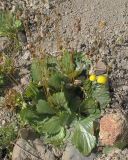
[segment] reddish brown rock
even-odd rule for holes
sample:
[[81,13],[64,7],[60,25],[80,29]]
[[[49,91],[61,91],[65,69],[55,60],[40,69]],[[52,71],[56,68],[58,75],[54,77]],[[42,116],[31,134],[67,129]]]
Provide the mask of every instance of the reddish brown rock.
[[120,141],[125,143],[128,138],[128,121],[125,115],[120,112],[118,113],[113,113],[107,114],[101,118],[100,123],[100,131],[99,135],[100,141],[102,145],[111,145],[111,146]]

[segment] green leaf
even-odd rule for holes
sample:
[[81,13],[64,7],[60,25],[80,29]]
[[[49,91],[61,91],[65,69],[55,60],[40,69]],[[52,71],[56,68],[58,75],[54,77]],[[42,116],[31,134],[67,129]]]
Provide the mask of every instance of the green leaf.
[[83,127],[84,125],[84,129],[85,127],[86,129],[89,133],[94,134],[94,123],[95,119],[96,119],[98,118],[92,115],[90,115],[90,116],[80,121],[80,123]]
[[66,50],[63,54],[61,61],[61,65],[60,63],[61,67],[61,69],[64,74],[68,75],[74,72],[74,66],[72,57],[71,53],[70,53],[67,51]]
[[94,98],[90,97],[84,100],[86,101],[83,102],[84,106],[82,106],[86,109],[87,107],[87,109],[92,107],[93,108],[97,107],[97,103]]
[[74,55],[74,59],[76,66],[76,67],[78,70],[81,69],[79,70],[83,69],[81,70],[86,69],[86,72],[88,70],[91,64],[92,64],[90,59],[89,59],[85,53],[81,52],[77,53],[79,52],[75,52]]
[[32,77],[35,82],[38,82],[42,80],[42,73],[41,66],[41,62],[38,61],[40,60],[35,60],[32,62],[31,71]]
[[96,87],[93,91],[93,96],[100,104],[101,108],[105,108],[109,103],[111,99],[110,98],[110,94],[108,90],[108,87],[104,85],[100,85],[96,86]]
[[110,154],[112,152],[116,149],[118,149],[116,147],[112,146],[105,146],[103,149],[103,153],[106,155]]
[[64,109],[68,111],[69,113],[70,111],[69,107],[68,109],[68,104],[64,94],[64,92],[59,92],[57,93],[56,93],[49,97],[48,100],[49,104],[53,105],[54,108],[59,109]]
[[92,82],[91,81],[87,79],[88,80],[84,80],[83,85],[84,90],[85,90],[87,98],[88,97],[92,97]]
[[28,98],[34,98],[34,99],[39,97],[39,91],[37,87],[34,83],[30,82],[30,83],[26,89],[25,92],[25,96]]
[[22,27],[22,23],[21,20],[15,20],[14,27],[18,29]]
[[48,102],[47,102],[44,100],[39,100],[37,106],[36,104],[37,111],[38,113],[43,114],[54,114],[53,109],[49,106]]
[[40,125],[38,126],[38,130],[40,130],[40,132],[45,133],[49,135],[52,135],[57,133],[60,132],[61,128],[62,128],[61,123],[59,117],[55,116],[53,116],[53,117],[46,121],[37,125]]
[[95,99],[91,97],[90,97],[86,99],[82,102],[80,109],[81,111],[89,114],[94,114],[98,112],[100,113],[100,111],[98,107],[98,105]]
[[82,70],[73,70],[73,72],[69,73],[68,76],[70,79],[74,79],[74,78],[79,76],[81,74]]
[[9,147],[12,141],[16,141],[15,140],[17,136],[17,133],[16,124],[10,123],[12,124],[7,124],[9,125],[5,124],[7,125],[3,127],[0,127],[0,150],[3,148]]
[[30,122],[30,123],[35,121],[39,119],[39,117],[36,113],[36,112],[29,108],[23,108],[20,113],[20,117],[23,122]]
[[90,154],[93,148],[95,147],[96,143],[96,137],[94,136],[93,121],[91,118],[87,118],[87,119],[81,121],[77,123],[72,139],[72,142],[81,153],[83,153],[83,155],[87,155],[86,156]]
[[10,33],[14,33],[15,31],[15,29],[13,25],[14,25],[15,20],[15,16],[11,13],[8,11],[0,11],[0,33],[4,33],[8,35]]
[[65,138],[66,134],[66,132],[64,128],[62,127],[60,131],[60,132],[55,135],[45,139],[47,143],[50,143],[56,146],[57,146],[63,143],[63,139]]
[[47,120],[39,122],[38,125],[38,130],[41,134],[42,133],[48,134],[48,136],[54,135],[59,133],[63,126],[64,127],[66,125],[69,119],[69,115],[70,117],[69,113],[65,112],[61,112],[57,114],[59,115],[57,116],[53,116],[52,118],[48,118]]
[[61,125],[66,126],[64,125],[68,124],[69,120],[71,116],[72,115],[67,112],[67,111],[63,111],[58,114],[60,119]]
[[31,73],[33,81],[35,81],[37,83],[41,82],[41,85],[45,86],[45,88],[47,84],[48,86],[47,82],[48,84],[49,75],[50,77],[50,71],[48,67],[48,58],[47,56],[42,59],[36,59],[32,62],[31,69]]
[[50,77],[49,82],[49,86],[50,86],[58,90],[60,90],[62,86],[62,83],[64,83],[64,79],[63,79],[62,75],[55,73],[57,74],[54,74]]
[[[18,52],[16,51],[20,50],[21,46],[18,39],[18,34],[16,26],[15,25],[16,20],[16,16],[12,13],[11,12],[6,10],[7,11],[2,11],[1,9],[0,14],[0,36],[7,37],[8,37],[11,42],[12,45],[8,45],[10,46],[6,48],[10,51],[7,52]],[[21,27],[17,29],[19,29],[20,30],[23,28]]]

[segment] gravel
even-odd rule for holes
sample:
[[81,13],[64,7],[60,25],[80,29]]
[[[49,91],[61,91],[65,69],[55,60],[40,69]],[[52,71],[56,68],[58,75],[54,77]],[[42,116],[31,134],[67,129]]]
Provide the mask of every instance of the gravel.
[[6,108],[2,106],[2,108],[0,108],[0,127],[4,127],[4,126],[9,124],[12,123],[17,122],[17,118],[16,113],[7,108]]
[[128,158],[128,149],[120,150],[121,149],[117,149],[113,151],[106,156],[104,153],[100,158],[97,158],[97,160],[127,160]]
[[[19,89],[23,85],[28,82],[30,73],[29,74],[29,69],[31,62],[32,56],[42,57],[43,54],[48,53],[52,53],[58,51],[62,48],[66,48],[70,49],[73,48],[79,51],[86,52],[90,54],[94,63],[100,59],[106,64],[110,71],[109,78],[110,76],[110,88],[111,92],[112,100],[110,107],[112,109],[116,109],[117,105],[121,109],[126,113],[128,113],[128,57],[128,0],[116,0],[116,4],[114,0],[103,0],[105,1],[97,0],[93,1],[93,3],[89,0],[2,0],[0,3],[0,9],[4,9],[14,11],[18,14],[20,13],[20,18],[24,23],[26,35],[21,37],[23,41],[22,45],[23,51],[15,57],[15,63],[17,68],[18,76],[18,81],[20,84]],[[11,116],[12,112],[3,108],[0,111],[0,126],[6,122],[12,121],[15,116]],[[101,42],[99,46],[93,43],[96,41]],[[126,160],[122,156],[119,160]],[[122,155],[123,151],[119,151]],[[125,154],[128,154],[127,149]],[[5,115],[8,113],[10,115]]]

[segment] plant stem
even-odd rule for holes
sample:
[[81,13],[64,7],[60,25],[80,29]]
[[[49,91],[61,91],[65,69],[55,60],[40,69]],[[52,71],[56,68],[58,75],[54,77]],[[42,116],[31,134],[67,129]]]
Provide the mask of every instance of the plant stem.
[[6,74],[7,77],[13,82],[17,85],[18,85],[18,83],[15,79],[11,74]]

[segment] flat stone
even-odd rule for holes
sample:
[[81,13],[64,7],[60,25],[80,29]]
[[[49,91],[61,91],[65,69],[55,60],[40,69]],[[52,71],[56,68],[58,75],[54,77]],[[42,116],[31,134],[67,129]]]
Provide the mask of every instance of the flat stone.
[[27,39],[25,31],[19,31],[18,33],[18,37],[19,41],[23,43],[23,44],[27,44]]
[[63,160],[94,160],[95,156],[95,155],[93,152],[90,156],[86,156],[88,157],[82,155],[73,145],[69,144],[69,146],[68,144],[63,154],[62,159]]
[[19,139],[18,139],[14,147],[12,155],[12,160],[25,160],[27,159],[40,160],[38,159],[42,160],[46,159],[47,160],[55,160],[54,154],[49,150],[47,148],[47,152],[46,149],[43,143],[40,139],[30,140],[28,141],[21,138]]
[[107,68],[104,62],[100,61],[99,60],[96,64],[95,69],[96,75],[98,75],[105,74],[107,70]]

